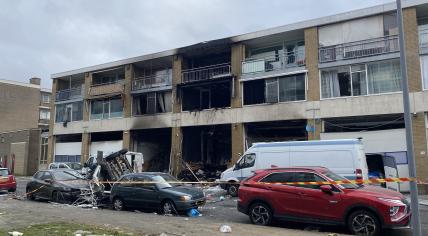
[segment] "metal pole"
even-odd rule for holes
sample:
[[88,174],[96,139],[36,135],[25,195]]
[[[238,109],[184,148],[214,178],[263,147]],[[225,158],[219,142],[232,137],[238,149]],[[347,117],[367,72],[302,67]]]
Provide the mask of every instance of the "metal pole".
[[[407,150],[409,166],[409,174],[411,178],[416,178],[416,171],[413,148],[412,122],[411,117],[410,109],[409,94],[407,74],[407,69],[405,53],[405,45],[403,27],[403,20],[402,15],[401,0],[396,0],[397,8],[397,22],[399,30],[400,59],[400,65],[402,80],[403,96],[404,116],[406,132],[406,138]],[[416,181],[410,182],[411,204],[412,217],[411,220],[412,232],[414,236],[421,236],[421,229],[419,211],[418,191]]]

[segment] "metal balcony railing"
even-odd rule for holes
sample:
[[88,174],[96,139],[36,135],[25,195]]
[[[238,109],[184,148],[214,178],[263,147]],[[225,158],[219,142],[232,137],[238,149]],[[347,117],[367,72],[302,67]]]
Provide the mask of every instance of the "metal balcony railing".
[[157,87],[166,86],[171,84],[170,77],[171,79],[171,74],[169,73],[163,73],[159,75],[146,76],[140,77],[135,78],[132,83],[132,90],[136,90],[147,89]]
[[425,30],[420,30],[419,33],[419,45],[421,49],[424,48],[428,49],[428,29],[423,29]]
[[301,47],[301,49],[283,54],[261,58],[255,58],[257,59],[251,58],[245,59],[242,63],[242,73],[245,74],[254,73],[265,72],[283,69],[292,67],[305,66],[305,49]]
[[226,63],[222,64],[219,64],[210,66],[202,67],[191,69],[183,70],[182,73],[182,82],[184,83],[200,81],[205,80],[213,79],[225,76],[231,75],[231,67],[230,63]]
[[56,92],[56,101],[63,101],[67,100],[83,98],[83,89],[82,87],[79,87],[70,89],[63,90],[59,90],[61,91]]
[[330,46],[326,47],[320,47],[319,52],[319,62],[322,63],[364,57],[385,54],[399,51],[399,47],[398,36],[394,35],[395,36],[387,36],[379,38],[372,39],[343,44]]

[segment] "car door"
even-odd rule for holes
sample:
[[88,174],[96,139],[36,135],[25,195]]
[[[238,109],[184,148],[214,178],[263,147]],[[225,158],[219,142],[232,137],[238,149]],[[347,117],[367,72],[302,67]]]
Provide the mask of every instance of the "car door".
[[126,205],[131,206],[132,206],[135,204],[133,200],[133,196],[135,187],[133,186],[132,181],[132,177],[130,176],[125,176],[121,178],[115,187],[115,196],[119,197],[124,201]]
[[28,189],[32,196],[38,197],[43,194],[41,192],[41,187],[43,186],[41,178],[44,174],[45,171],[39,171],[33,176],[32,180],[29,184]]
[[[338,220],[342,216],[337,212],[343,212],[343,207],[341,203],[341,191],[332,185],[333,191],[331,194],[325,193],[320,189],[320,185],[300,185],[296,185],[295,190],[299,200],[297,202],[294,206],[297,213],[301,216],[311,218]],[[295,182],[308,182],[327,181],[321,177],[317,174],[312,172],[295,172],[294,179]]]
[[[394,157],[393,156],[385,155],[383,156],[382,157],[384,166],[385,176],[387,178],[398,178],[398,174],[396,162]],[[393,189],[391,190],[399,191],[399,184],[396,182],[387,182],[386,185],[388,189]]]
[[37,188],[39,188],[37,196],[38,197],[46,199],[50,199],[51,198],[52,188],[53,177],[51,173],[47,171],[44,171],[43,174],[40,179],[37,180],[39,187]]
[[243,157],[237,165],[239,167],[240,171],[240,177],[237,179],[240,180],[240,181],[250,176],[251,176],[251,174],[254,169],[254,167],[256,159],[256,154],[254,153],[249,153],[244,156]]
[[158,209],[160,204],[159,199],[159,192],[154,183],[152,182],[155,182],[151,177],[147,176],[135,176],[134,179],[136,188],[135,189],[134,196],[134,200],[138,205],[140,207],[154,209]]
[[292,185],[283,184],[287,182],[292,182],[293,178],[293,172],[275,172],[268,175],[259,181],[262,185],[263,188],[267,190],[262,197],[267,199],[270,203],[274,209],[275,214],[280,216],[284,216],[295,215],[297,212],[294,206],[297,202],[299,196],[295,192],[295,187]]

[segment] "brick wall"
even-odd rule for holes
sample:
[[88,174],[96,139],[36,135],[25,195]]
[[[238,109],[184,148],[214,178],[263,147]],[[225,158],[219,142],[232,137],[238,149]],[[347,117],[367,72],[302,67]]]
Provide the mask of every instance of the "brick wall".
[[179,98],[178,97],[178,90],[177,85],[181,83],[181,75],[183,59],[181,55],[175,55],[173,59],[172,74],[172,100],[173,104],[172,105],[173,109],[173,113],[180,113],[181,111],[181,102]]
[[233,99],[232,97],[231,106],[233,108],[237,108],[242,107],[241,89],[241,85],[239,81],[240,79],[241,73],[242,61],[245,57],[245,46],[242,44],[234,44],[236,45],[232,45],[231,56],[231,69],[232,73],[235,77],[234,78],[234,85],[235,83],[234,93],[235,97]]
[[309,28],[304,30],[305,46],[306,68],[308,71],[308,82],[307,101],[320,101],[320,85],[319,81],[318,58],[318,29],[315,27]]
[[241,123],[234,123],[232,124],[231,125],[231,135],[232,141],[231,139],[232,148],[231,161],[232,162],[228,163],[228,167],[230,167],[234,164],[235,164],[237,160],[241,157],[245,150],[244,149],[244,125]]
[[125,76],[124,95],[124,104],[123,111],[124,117],[131,117],[131,115],[132,107],[131,109],[132,103],[132,97],[131,92],[132,82],[134,74],[133,69],[133,65],[131,64],[125,66]]
[[[422,179],[420,180],[428,181],[428,166],[427,143],[427,138],[425,120],[425,113],[417,113],[417,115],[412,117],[413,138],[414,150],[414,155],[416,167],[417,178]],[[420,186],[420,191],[425,194],[428,194],[428,189],[426,185],[422,186]]]
[[415,8],[407,8],[403,10],[403,27],[405,40],[406,56],[407,70],[409,90],[411,92],[415,92],[422,91],[421,69],[420,66],[419,45],[418,32],[418,28]]

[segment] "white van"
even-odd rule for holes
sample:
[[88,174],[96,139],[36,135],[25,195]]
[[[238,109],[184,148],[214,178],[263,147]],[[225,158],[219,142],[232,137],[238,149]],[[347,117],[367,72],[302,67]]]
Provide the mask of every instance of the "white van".
[[[368,171],[365,154],[363,147],[362,141],[358,139],[345,139],[341,140],[303,141],[262,143],[254,143],[237,162],[234,166],[221,173],[221,182],[238,183],[242,180],[252,175],[253,170],[266,169],[280,167],[307,166],[322,166],[327,168],[340,175],[349,179],[368,179]],[[228,190],[229,194],[233,196],[237,195],[238,184],[228,185],[222,183],[222,187]]]

